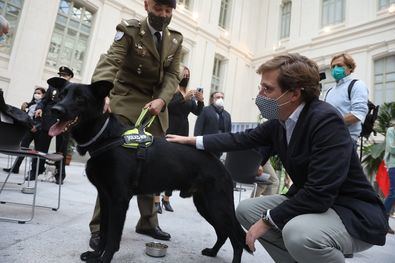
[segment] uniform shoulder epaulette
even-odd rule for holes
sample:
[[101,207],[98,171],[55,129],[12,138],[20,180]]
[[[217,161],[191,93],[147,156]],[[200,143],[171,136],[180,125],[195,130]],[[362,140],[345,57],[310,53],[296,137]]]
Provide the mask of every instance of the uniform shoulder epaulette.
[[183,34],[178,31],[174,29],[170,28],[167,29],[172,33],[175,33],[180,35],[183,36],[181,35]]
[[141,25],[140,21],[136,19],[128,19],[130,20],[123,19],[121,23],[122,24],[125,26],[130,27],[140,27]]

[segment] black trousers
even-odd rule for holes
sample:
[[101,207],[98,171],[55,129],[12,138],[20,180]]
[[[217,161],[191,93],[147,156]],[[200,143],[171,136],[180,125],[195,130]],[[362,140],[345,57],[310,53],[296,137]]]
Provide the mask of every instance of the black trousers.
[[[29,148],[30,145],[33,140],[34,142],[34,144],[37,145],[39,140],[39,136],[40,132],[39,131],[33,132],[29,131],[23,138],[21,142],[21,147],[28,148]],[[22,164],[23,160],[26,157],[19,156],[21,157],[17,157],[17,158],[11,168],[12,168],[13,171],[19,171],[20,165]]]
[[[67,133],[63,133],[57,136],[56,137],[56,152],[58,153],[62,153],[64,157],[62,167],[60,167],[60,166],[60,162],[57,162],[56,165],[57,171],[60,171],[60,168],[62,169],[62,179],[64,179],[66,175],[65,172],[65,158],[67,154],[67,147],[69,139],[69,134]],[[52,137],[48,135],[48,131],[41,131],[39,134],[38,142],[36,146],[35,145],[35,150],[46,153],[48,152],[51,141],[53,137]],[[39,165],[39,174],[43,173],[45,170],[45,162],[44,160],[40,160]],[[32,169],[31,169],[34,173],[36,170],[37,164],[37,160],[33,158],[32,165]]]

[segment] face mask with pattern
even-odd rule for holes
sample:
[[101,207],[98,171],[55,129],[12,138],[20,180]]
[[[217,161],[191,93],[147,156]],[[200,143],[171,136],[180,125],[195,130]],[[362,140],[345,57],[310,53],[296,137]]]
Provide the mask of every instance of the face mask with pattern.
[[257,95],[255,102],[255,103],[260,111],[263,118],[270,120],[275,119],[279,119],[279,110],[281,106],[288,104],[290,100],[284,103],[280,104],[278,102],[279,99],[285,95],[288,91],[288,90],[285,92],[280,96],[276,99],[272,99],[265,96],[259,95]]

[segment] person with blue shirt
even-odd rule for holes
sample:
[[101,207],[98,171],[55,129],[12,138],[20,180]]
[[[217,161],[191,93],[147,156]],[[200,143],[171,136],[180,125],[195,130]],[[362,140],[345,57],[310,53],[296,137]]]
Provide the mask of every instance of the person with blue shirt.
[[362,130],[362,124],[368,112],[368,108],[367,104],[368,100],[368,89],[364,82],[359,80],[354,83],[349,97],[348,88],[354,78],[351,75],[354,71],[356,67],[356,63],[351,56],[345,53],[343,53],[333,57],[331,61],[331,74],[336,81],[336,85],[328,90],[325,96],[325,101],[335,107],[343,117],[352,138],[356,142]]

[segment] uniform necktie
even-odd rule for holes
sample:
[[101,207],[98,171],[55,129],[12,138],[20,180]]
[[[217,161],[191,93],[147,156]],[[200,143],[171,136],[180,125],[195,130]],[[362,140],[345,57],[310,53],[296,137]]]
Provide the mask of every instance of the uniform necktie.
[[160,53],[161,47],[161,35],[159,31],[155,32],[154,34],[157,40],[156,43],[156,48],[157,48],[159,55],[161,52]]

